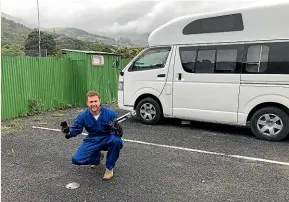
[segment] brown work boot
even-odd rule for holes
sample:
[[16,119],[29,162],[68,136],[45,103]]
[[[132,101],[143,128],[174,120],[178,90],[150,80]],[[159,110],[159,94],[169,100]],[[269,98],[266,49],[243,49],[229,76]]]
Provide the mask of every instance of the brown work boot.
[[104,158],[104,154],[102,153],[101,152],[100,163],[95,165],[91,165],[91,168],[94,169],[98,168],[100,166],[101,162]]
[[113,169],[110,170],[106,168],[105,174],[104,175],[103,180],[110,180],[113,176]]

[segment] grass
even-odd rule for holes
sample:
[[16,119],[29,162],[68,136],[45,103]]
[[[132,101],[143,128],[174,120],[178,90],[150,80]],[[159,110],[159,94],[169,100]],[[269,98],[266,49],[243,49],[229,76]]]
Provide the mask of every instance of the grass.
[[57,114],[52,114],[52,117],[61,117],[65,116],[65,114],[59,113],[55,113]]
[[14,122],[13,121],[9,121],[9,122],[6,123],[8,124],[2,124],[1,129],[1,131],[10,132],[19,130],[23,130],[24,128],[24,127],[21,123],[17,123],[17,124]]

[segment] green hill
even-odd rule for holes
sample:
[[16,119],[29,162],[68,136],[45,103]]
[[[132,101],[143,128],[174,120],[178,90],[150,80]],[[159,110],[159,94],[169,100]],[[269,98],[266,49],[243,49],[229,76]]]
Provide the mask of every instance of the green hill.
[[[48,33],[53,36],[56,42],[56,47],[59,49],[90,50],[97,51],[111,52],[115,51],[123,54],[124,51],[128,51],[126,52],[127,57],[133,57],[140,49],[133,44],[128,38],[122,37],[117,41],[113,38],[101,35],[96,34],[92,34],[80,29],[74,28],[52,28],[48,29],[40,29],[43,31]],[[19,23],[12,21],[10,16],[9,20],[5,17],[1,17],[2,21],[1,26],[1,55],[24,55],[24,47],[25,41],[29,34],[33,30]],[[132,47],[129,52],[127,48],[123,49],[124,45],[126,47]],[[121,47],[123,48],[116,49],[116,47]]]
[[24,26],[24,25],[17,23],[11,20],[7,20],[6,18],[2,17],[1,18],[1,46],[3,47],[6,45],[13,44],[17,44],[21,46],[24,46],[25,39],[26,39],[28,35],[28,34],[33,30],[29,28]]
[[103,43],[97,42],[88,42],[72,38],[62,35],[59,36],[55,37],[57,48],[61,49],[65,49],[82,50],[88,50],[99,51],[110,52],[113,50],[113,46],[108,45]]
[[[19,23],[17,23],[11,20],[6,19],[5,17],[1,17],[2,21],[1,26],[1,38],[2,42],[1,44],[2,52],[1,50],[2,55],[24,55],[24,47],[25,41],[29,34],[33,30]],[[83,36],[85,35],[85,31],[77,29],[70,29],[62,28],[66,31],[64,33],[60,32],[56,33],[57,32],[50,32],[50,34],[54,36],[56,42],[57,48],[62,49],[90,50],[101,51],[111,51],[113,47],[109,45],[103,43],[96,40],[92,42],[80,40],[72,37]],[[96,35],[93,37],[98,37],[105,40],[109,40],[115,42],[113,38],[102,36]],[[65,36],[65,34],[73,36],[71,37]],[[88,36],[94,36],[87,33]]]
[[46,28],[42,30],[47,32],[60,35],[64,35],[68,37],[76,39],[87,42],[96,42],[103,43],[107,45],[118,46],[134,46],[136,45],[132,43],[130,39],[124,37],[120,37],[120,39],[116,40],[114,38],[106,36],[95,34],[93,34],[77,28],[72,28],[64,27],[66,28],[61,27],[57,27],[53,28]]
[[96,34],[92,34],[80,29],[76,28],[70,28],[64,27],[66,28],[58,27],[56,28],[51,28],[43,29],[43,31],[47,31],[47,32],[61,35],[65,35],[65,36],[76,39],[88,42],[102,42],[109,45],[114,45],[115,43],[115,39],[110,37],[98,35]]

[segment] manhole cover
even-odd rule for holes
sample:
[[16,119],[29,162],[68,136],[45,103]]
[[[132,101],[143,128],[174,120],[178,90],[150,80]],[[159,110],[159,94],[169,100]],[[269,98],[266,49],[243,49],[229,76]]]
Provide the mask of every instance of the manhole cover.
[[73,182],[66,185],[67,190],[68,189],[75,189],[79,188],[80,184],[76,183],[77,182]]

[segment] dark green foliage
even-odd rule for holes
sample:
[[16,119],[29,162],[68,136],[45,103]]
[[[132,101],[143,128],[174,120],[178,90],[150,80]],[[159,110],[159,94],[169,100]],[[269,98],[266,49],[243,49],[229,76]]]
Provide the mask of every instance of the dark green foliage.
[[30,115],[40,114],[43,110],[44,109],[44,105],[43,102],[39,99],[31,99],[33,100],[29,100],[29,105],[28,107],[29,109],[27,114]]
[[127,47],[122,47],[118,48],[115,52],[115,53],[120,54],[124,57],[122,58],[133,58],[135,56],[145,48],[143,47],[134,47],[136,48],[132,47],[133,48]]
[[24,48],[17,44],[7,44],[3,46],[1,50],[1,54],[3,55],[10,56],[24,56],[25,54],[23,50],[22,49]]
[[[54,54],[56,50],[56,43],[54,37],[50,34],[41,31],[40,34],[40,43],[41,49],[46,49],[47,51],[47,55],[50,56]],[[29,55],[29,52],[39,50],[39,33],[37,28],[30,33],[25,41],[25,51],[26,55]]]

